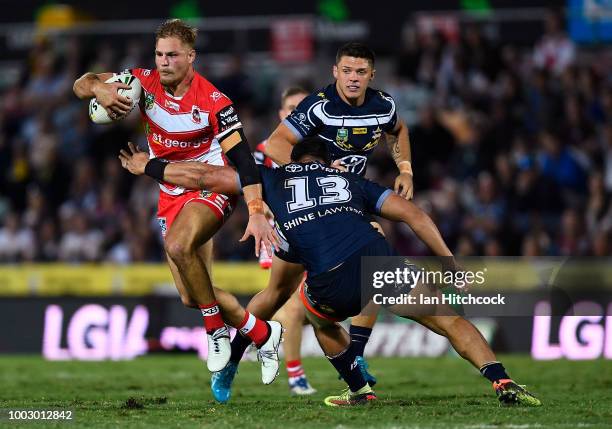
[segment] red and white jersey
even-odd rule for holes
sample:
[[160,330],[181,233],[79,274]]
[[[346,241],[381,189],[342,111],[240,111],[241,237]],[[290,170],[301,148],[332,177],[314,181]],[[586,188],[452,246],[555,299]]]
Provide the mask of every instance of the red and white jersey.
[[279,166],[269,157],[265,155],[265,147],[267,143],[267,139],[257,145],[253,155],[257,164],[260,164],[270,168],[278,168]]
[[[227,161],[224,156],[219,142],[233,131],[242,127],[236,110],[229,99],[202,76],[196,72],[190,87],[182,97],[174,97],[164,90],[157,70],[137,68],[130,72],[140,79],[143,90],[140,101],[140,110],[150,151],[150,157],[163,159],[170,162],[183,161],[198,161],[215,165],[226,165]],[[163,192],[173,195],[179,195],[185,192],[184,188],[167,183],[160,183],[160,187]]]

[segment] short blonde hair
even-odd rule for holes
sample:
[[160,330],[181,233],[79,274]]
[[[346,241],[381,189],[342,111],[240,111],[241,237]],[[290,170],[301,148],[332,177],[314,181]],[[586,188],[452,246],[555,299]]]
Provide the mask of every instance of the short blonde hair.
[[197,29],[187,24],[179,19],[169,19],[159,26],[156,32],[156,41],[162,38],[175,37],[185,44],[192,48],[194,48],[197,35]]

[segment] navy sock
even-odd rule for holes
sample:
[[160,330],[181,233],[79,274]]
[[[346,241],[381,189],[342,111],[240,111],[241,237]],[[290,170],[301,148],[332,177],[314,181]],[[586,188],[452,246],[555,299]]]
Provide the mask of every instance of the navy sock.
[[356,362],[356,354],[352,343],[345,351],[333,357],[327,357],[347,384],[352,392],[356,392],[365,386],[366,382]]
[[246,350],[252,342],[251,339],[245,337],[237,332],[232,341],[231,342],[231,352],[230,361],[236,363],[240,362],[243,355]]
[[481,374],[492,382],[497,381],[501,379],[511,379],[506,372],[504,366],[499,362],[493,361],[495,362],[490,362],[482,366],[479,370]]
[[364,356],[364,351],[372,331],[373,329],[359,326],[351,325],[349,332],[350,334],[352,347],[355,349],[357,356]]

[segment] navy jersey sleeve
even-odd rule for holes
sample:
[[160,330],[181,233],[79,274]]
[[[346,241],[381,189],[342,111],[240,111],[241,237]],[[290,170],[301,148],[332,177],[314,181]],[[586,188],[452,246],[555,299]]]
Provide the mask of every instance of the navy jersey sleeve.
[[375,214],[379,214],[382,206],[385,201],[393,192],[393,191],[374,182],[363,178],[359,176],[356,176],[356,180],[363,191],[365,196],[365,201],[368,212]]
[[[260,174],[262,186],[262,192],[266,193],[265,192],[266,188],[266,184],[274,183],[274,170],[261,164],[257,164],[258,169]],[[236,179],[238,184],[238,188],[242,194],[243,187],[238,172],[236,172]],[[264,199],[265,201],[265,195],[263,195]]]
[[[257,164],[258,169],[261,177],[262,187],[263,192],[265,192],[267,187],[275,181],[275,173],[274,169],[273,169],[261,164]],[[265,194],[264,197],[265,200]]]
[[390,104],[390,114],[389,112],[390,117],[389,121],[383,126],[383,131],[389,133],[393,131],[397,124],[398,120],[395,101],[390,95],[382,91],[379,91],[379,94],[383,101]]
[[301,140],[306,137],[315,135],[317,131],[323,124],[322,120],[316,115],[316,107],[324,102],[325,98],[321,96],[321,93],[313,93],[302,100],[294,110],[283,120],[283,124],[287,126],[299,140]]

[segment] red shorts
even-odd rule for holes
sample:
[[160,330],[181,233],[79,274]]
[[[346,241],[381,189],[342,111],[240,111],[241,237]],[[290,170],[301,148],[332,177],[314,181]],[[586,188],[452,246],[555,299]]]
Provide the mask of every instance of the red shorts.
[[193,201],[207,205],[222,222],[230,216],[236,204],[237,196],[228,196],[204,190],[197,191],[188,191],[178,196],[174,196],[161,191],[160,192],[157,215],[162,234],[165,237],[168,230],[184,206],[188,203]]

